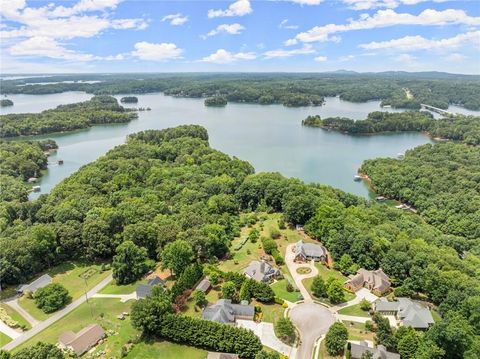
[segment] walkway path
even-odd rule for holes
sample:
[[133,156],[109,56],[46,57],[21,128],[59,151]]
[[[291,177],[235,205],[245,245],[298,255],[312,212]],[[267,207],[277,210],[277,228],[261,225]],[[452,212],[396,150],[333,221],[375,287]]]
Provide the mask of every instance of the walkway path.
[[297,358],[300,359],[311,358],[317,339],[326,334],[329,328],[335,321],[333,314],[329,310],[329,309],[321,305],[313,303],[303,303],[297,305],[290,310],[289,316],[292,321],[300,332],[300,345],[297,351]]
[[120,299],[121,302],[126,302],[133,299],[136,299],[136,292],[133,292],[129,294],[95,294],[91,297],[96,298],[115,298]]
[[[310,294],[301,281],[304,279],[314,277],[318,274],[318,269],[314,266],[314,261],[305,263],[297,263],[294,261],[295,257],[293,250],[295,244],[289,244],[286,249],[285,262],[292,277],[296,285],[303,297],[306,303],[313,303],[313,300]],[[307,267],[311,269],[311,272],[307,274],[301,274],[297,273],[297,269],[301,267]]]
[[356,297],[350,301],[338,304],[330,308],[332,311],[336,312],[346,307],[352,306],[360,303],[362,299],[365,299],[372,303],[378,299],[378,297],[371,293],[368,289],[364,288],[362,288],[355,293]]
[[244,328],[252,330],[260,339],[262,344],[268,347],[277,351],[291,359],[295,359],[296,355],[297,349],[290,346],[280,341],[276,336],[274,330],[274,324],[266,322],[257,323],[253,321],[249,320],[237,320],[236,322],[238,326]]
[[82,296],[73,302],[63,309],[57,312],[47,319],[45,321],[41,322],[28,331],[24,333],[7,344],[0,349],[6,350],[10,350],[14,348],[23,343],[29,339],[33,337],[48,327],[52,324],[60,319],[85,302],[87,298],[91,298],[98,292],[102,289],[113,279],[111,274],[104,279],[98,284],[89,291],[88,291],[86,296]]
[[18,296],[14,296],[14,297],[8,299],[2,302],[5,304],[9,306],[20,314],[24,319],[28,321],[31,326],[33,327],[40,323],[39,321],[34,318],[18,304]]
[[21,334],[21,333],[10,327],[2,321],[0,319],[0,332],[4,334],[13,339],[14,339],[20,336]]

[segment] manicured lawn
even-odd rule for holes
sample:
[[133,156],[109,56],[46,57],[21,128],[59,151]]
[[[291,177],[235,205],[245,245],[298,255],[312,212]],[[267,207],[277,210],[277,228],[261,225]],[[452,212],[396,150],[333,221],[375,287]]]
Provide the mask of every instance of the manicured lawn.
[[442,319],[440,315],[437,311],[433,310],[432,309],[431,313],[434,321],[437,322],[441,321]]
[[[101,272],[101,265],[97,264],[86,264],[82,262],[67,262],[52,268],[46,272],[53,277],[53,282],[62,284],[68,291],[73,300],[78,298],[96,285],[110,274],[110,271]],[[19,304],[37,320],[45,320],[54,313],[46,314],[36,307],[34,300],[22,296],[19,300]]]
[[256,301],[252,301],[250,305],[259,306],[262,308],[262,321],[267,322],[274,323],[284,315],[285,308],[278,304],[269,304],[261,303]]
[[128,339],[134,339],[139,333],[131,326],[129,317],[122,321],[115,317],[125,311],[130,313],[130,307],[133,301],[123,303],[116,299],[94,298],[89,300],[89,303],[84,303],[51,326],[47,328],[20,346],[15,349],[15,351],[34,344],[39,341],[49,342],[54,344],[58,341],[58,337],[65,331],[70,330],[77,332],[89,324],[96,323],[100,325],[106,330],[111,330],[117,334],[108,337],[105,342],[98,346],[97,350],[105,350],[108,355],[105,357],[120,357],[121,347],[126,343]]
[[0,347],[2,347],[2,346],[7,344],[8,343],[12,340],[9,336],[6,335],[1,332],[0,333]]
[[31,328],[30,324],[15,310],[9,306],[5,304],[0,304],[0,307],[4,308],[9,316],[14,320],[18,322],[20,326],[23,326],[27,330]]
[[105,294],[130,294],[135,291],[138,284],[145,284],[148,282],[145,280],[138,281],[132,284],[124,285],[119,285],[115,284],[115,281],[113,280],[98,293]]
[[319,353],[317,359],[343,359],[343,355],[339,355],[333,356],[329,355],[326,349],[325,342],[325,338],[321,343]]
[[296,302],[298,299],[299,292],[295,291],[291,292],[288,292],[286,288],[288,283],[286,279],[282,279],[272,284],[271,287],[273,290],[276,296],[285,300],[292,302]]
[[149,343],[142,342],[135,345],[126,357],[131,359],[135,358],[152,359],[162,358],[163,359],[175,359],[179,358],[196,359],[205,359],[207,354],[206,351],[195,348],[164,341],[156,341]]
[[243,240],[244,236],[247,236],[251,229],[251,228],[244,227],[241,231],[241,237],[233,239],[230,249],[231,254],[231,258],[225,261],[221,262],[218,266],[220,270],[227,272],[231,271],[240,272],[247,267],[252,260],[259,260],[262,254],[264,253],[259,240],[255,243],[247,241],[240,250],[236,251],[234,248]]
[[353,316],[366,317],[370,317],[370,313],[369,315],[368,311],[365,311],[360,308],[360,304],[355,304],[357,305],[350,306],[342,309],[337,312],[340,314]]
[[347,321],[343,321],[348,330],[349,336],[348,340],[369,340],[373,341],[374,335],[374,333],[369,331],[365,330],[365,324],[363,323],[353,322]]

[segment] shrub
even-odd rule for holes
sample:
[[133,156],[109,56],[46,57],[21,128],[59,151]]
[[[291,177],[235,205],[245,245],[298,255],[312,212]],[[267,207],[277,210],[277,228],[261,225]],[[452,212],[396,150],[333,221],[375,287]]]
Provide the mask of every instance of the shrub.
[[361,300],[359,304],[360,308],[364,311],[369,311],[371,308],[371,303],[367,300],[365,298]]
[[284,263],[283,257],[282,257],[278,251],[278,250],[275,249],[272,253],[272,255],[274,259],[276,264],[279,265],[283,265]]
[[328,354],[332,355],[336,355],[340,353],[344,348],[347,343],[348,335],[348,331],[344,324],[340,322],[335,322],[330,328],[326,336],[325,341],[326,347]]
[[274,251],[276,251],[278,247],[277,248],[277,244],[274,240],[265,238],[262,242],[263,248],[265,252],[265,253],[270,254],[272,255]]
[[323,298],[327,297],[327,292],[325,283],[323,279],[318,275],[313,279],[311,289],[314,295],[318,298]]
[[293,286],[289,281],[286,286],[287,293],[288,292],[292,292],[294,291],[294,287]]
[[281,234],[279,230],[275,228],[272,228],[270,231],[270,236],[272,239],[276,239],[280,238]]
[[282,298],[276,297],[275,296],[274,300],[276,304],[278,304],[283,305],[285,302]]
[[60,309],[64,307],[71,301],[71,297],[68,293],[67,289],[60,284],[56,283],[52,283],[37,290],[34,297],[35,299],[36,306],[44,312],[47,313],[51,313]]
[[282,317],[275,324],[275,332],[278,337],[283,341],[289,344],[293,343],[296,337],[295,329],[293,323],[288,318]]
[[19,323],[11,318],[8,314],[4,308],[0,307],[0,321],[4,322],[6,325],[12,328],[17,328],[19,325]]

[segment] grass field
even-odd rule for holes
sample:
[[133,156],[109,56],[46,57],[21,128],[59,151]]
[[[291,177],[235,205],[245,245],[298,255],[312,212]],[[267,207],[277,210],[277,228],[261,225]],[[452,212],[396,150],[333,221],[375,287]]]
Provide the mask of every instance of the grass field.
[[[93,287],[110,274],[110,271],[101,272],[101,265],[97,264],[88,264],[81,262],[67,262],[48,270],[46,273],[53,277],[53,282],[62,284],[68,291],[73,300],[78,298]],[[25,297],[19,298],[19,304],[37,320],[45,320],[54,313],[46,314],[36,307],[34,300]]]
[[340,314],[353,316],[366,317],[371,317],[367,310],[366,312],[360,308],[360,304],[355,304],[357,305],[350,306],[342,309],[337,312]]
[[4,308],[8,315],[14,320],[18,322],[20,326],[22,326],[27,330],[31,328],[30,324],[15,310],[8,305],[6,304],[0,304],[0,307]]
[[262,321],[267,322],[274,323],[283,316],[285,309],[281,305],[277,304],[269,304],[261,303],[256,301],[252,301],[250,305],[260,306],[262,309]]
[[113,280],[98,293],[105,294],[130,294],[135,291],[138,284],[145,284],[148,282],[145,280],[141,280],[131,284],[125,285],[119,285],[115,284],[115,281]]
[[166,359],[176,359],[180,358],[195,359],[205,359],[207,355],[206,351],[191,347],[186,346],[164,341],[154,341],[156,342],[147,343],[143,342],[136,344],[126,357],[130,359],[136,358],[149,359],[155,359],[159,358]]
[[7,344],[8,343],[12,340],[9,336],[6,335],[1,332],[0,333],[0,347],[2,347],[2,346]]
[[348,340],[369,340],[373,341],[374,335],[374,333],[365,330],[365,324],[363,323],[353,322],[347,321],[343,321],[348,330],[349,336]]
[[288,283],[286,279],[282,279],[272,284],[271,287],[273,290],[276,296],[285,300],[292,302],[296,302],[298,299],[299,292],[295,291],[291,292],[288,292],[286,288]]

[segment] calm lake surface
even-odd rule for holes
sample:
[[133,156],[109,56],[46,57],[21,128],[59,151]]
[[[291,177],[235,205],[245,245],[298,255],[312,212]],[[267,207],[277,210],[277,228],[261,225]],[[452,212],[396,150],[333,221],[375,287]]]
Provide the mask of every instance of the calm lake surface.
[[[301,121],[309,115],[336,116],[364,119],[369,112],[380,110],[379,102],[353,103],[343,101],[338,98],[327,98],[325,106],[319,107],[288,108],[281,105],[238,104],[230,103],[224,108],[205,107],[201,99],[175,98],[157,94],[136,95],[139,99],[138,107],[151,107],[151,111],[139,112],[139,119],[128,124],[95,126],[89,129],[67,134],[56,134],[36,138],[52,138],[59,144],[59,152],[49,157],[49,169],[40,179],[41,193],[48,193],[58,183],[84,165],[95,160],[115,146],[123,143],[128,134],[148,129],[160,129],[185,124],[200,124],[208,130],[212,147],[233,156],[249,161],[257,172],[275,171],[289,177],[297,177],[305,181],[326,184],[366,197],[374,196],[363,182],[354,182],[353,177],[364,160],[377,157],[394,156],[406,150],[431,141],[426,135],[415,133],[368,136],[353,136],[301,126]],[[42,95],[9,95],[16,105],[2,109],[1,113],[37,112],[63,104],[87,100],[92,96],[81,92],[67,92],[62,94]],[[64,159],[64,165],[56,165],[58,159]],[[31,197],[36,198],[40,193],[34,193]]]

